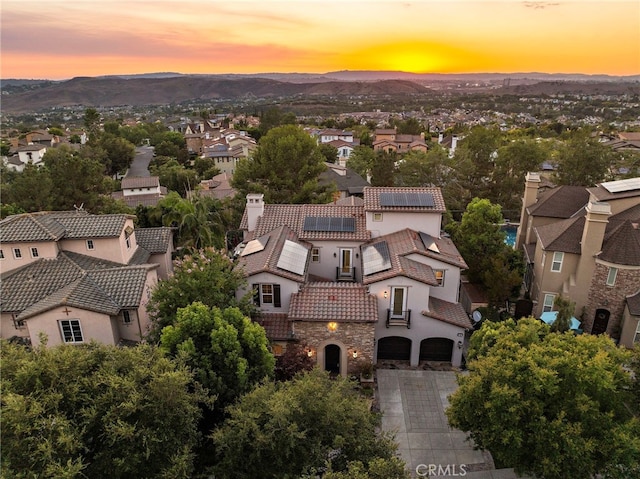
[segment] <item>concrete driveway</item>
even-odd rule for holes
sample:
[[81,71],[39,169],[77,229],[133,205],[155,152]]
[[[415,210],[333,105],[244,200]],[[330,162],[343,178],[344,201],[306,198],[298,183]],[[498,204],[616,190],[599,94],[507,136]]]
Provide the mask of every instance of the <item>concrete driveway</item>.
[[395,433],[400,453],[414,477],[465,477],[469,479],[510,479],[518,477],[512,470],[495,470],[490,453],[474,449],[472,442],[466,440],[466,434],[450,427],[444,412],[448,405],[448,396],[456,390],[457,384],[454,371],[436,371],[389,369],[377,369],[378,403],[383,414],[382,423],[383,430]]

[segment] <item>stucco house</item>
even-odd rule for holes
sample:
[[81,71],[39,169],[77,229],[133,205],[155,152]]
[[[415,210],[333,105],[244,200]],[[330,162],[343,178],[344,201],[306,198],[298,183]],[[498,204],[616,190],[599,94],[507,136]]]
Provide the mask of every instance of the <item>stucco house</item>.
[[[472,326],[468,316],[458,301],[460,274],[467,266],[454,245],[441,231],[442,213],[446,210],[440,188],[395,188],[366,186],[361,200],[342,199],[330,204],[286,205],[265,205],[262,194],[249,194],[241,225],[246,238],[237,249],[239,267],[243,269],[260,311],[257,321],[264,325],[270,338],[281,351],[291,339],[302,341],[320,366],[327,370],[344,375],[354,373],[362,361],[375,363],[387,360],[399,360],[415,366],[422,361],[444,361],[458,367],[462,361],[462,348],[465,334]],[[246,288],[237,292],[238,298],[247,293]]]
[[374,151],[384,151],[389,153],[394,152],[398,154],[403,154],[412,151],[421,151],[426,152],[428,148],[425,139],[424,133],[419,135],[397,134],[396,129],[377,129],[374,136],[373,147]]
[[122,179],[121,186],[121,190],[112,193],[113,199],[122,200],[129,206],[135,209],[138,205],[149,206],[155,206],[159,200],[165,197],[167,193],[167,188],[160,185],[159,176],[131,177],[128,176]]
[[553,302],[559,294],[576,303],[575,315],[582,323],[584,332],[595,334],[605,333],[624,344],[631,344],[637,328],[636,307],[634,299],[640,290],[640,207],[640,177],[601,183],[593,187],[559,186],[538,193],[541,180],[539,173],[529,173],[526,178],[520,224],[515,245],[523,250],[527,265],[524,286],[534,303],[533,312],[535,316],[554,309]]
[[148,329],[149,319],[146,307],[152,289],[159,279],[167,278],[172,272],[171,254],[173,250],[172,232],[169,228],[134,229],[133,216],[124,214],[102,215],[91,215],[83,211],[30,213],[10,216],[0,222],[0,267],[2,296],[0,300],[1,329],[0,334],[3,338],[20,337],[29,339],[33,345],[41,344],[41,334],[46,335],[48,345],[85,343],[94,340],[107,344],[117,344],[123,341],[140,341]]
[[6,164],[8,168],[19,172],[23,171],[26,164],[31,163],[38,166],[42,163],[43,157],[47,150],[47,145],[31,143],[26,145],[21,146],[16,149],[15,154],[7,159]]

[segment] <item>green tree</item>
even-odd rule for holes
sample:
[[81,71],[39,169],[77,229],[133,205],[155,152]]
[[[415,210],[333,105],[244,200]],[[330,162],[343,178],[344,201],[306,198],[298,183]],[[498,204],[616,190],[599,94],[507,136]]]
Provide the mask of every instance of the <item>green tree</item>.
[[360,461],[349,462],[346,472],[335,472],[330,469],[323,477],[325,479],[410,479],[411,476],[404,462],[398,457],[387,458],[375,458],[365,465]]
[[394,182],[394,177],[396,169],[396,164],[398,160],[398,155],[394,151],[389,152],[380,150],[376,154],[371,170],[371,186],[393,186]]
[[263,193],[265,202],[270,204],[305,203],[328,203],[331,199],[331,185],[320,185],[317,178],[326,168],[323,157],[315,140],[300,128],[294,125],[287,125],[273,128],[261,138],[258,146],[251,158],[239,160],[231,185],[244,197],[249,193]]
[[591,186],[606,179],[609,168],[617,163],[618,155],[610,148],[589,137],[587,132],[579,132],[574,134],[560,145],[556,158],[557,168],[553,176],[555,181],[560,185]]
[[149,168],[151,173],[159,177],[160,184],[166,186],[168,190],[177,192],[182,197],[186,196],[186,192],[195,189],[198,183],[195,170],[187,169],[176,160],[168,157],[157,157]]
[[401,134],[420,135],[424,130],[424,128],[420,121],[412,117],[402,121],[396,122],[397,134]]
[[11,203],[23,210],[27,212],[34,212],[48,210],[53,194],[53,187],[51,177],[46,167],[41,167],[28,163],[21,172],[16,175],[12,182],[3,189],[2,198],[3,202]]
[[220,213],[222,206],[218,199],[206,197],[197,194],[188,199],[181,198],[176,192],[172,192],[161,200],[159,207],[166,211],[163,215],[163,225],[177,228],[176,245],[194,250],[210,247],[222,248],[224,244],[224,230]]
[[135,145],[123,138],[105,133],[101,137],[98,143],[102,149],[106,152],[106,166],[107,174],[113,176],[119,173],[125,173],[130,166],[135,156]]
[[458,376],[459,388],[451,397],[447,415],[451,426],[467,432],[478,446],[491,452],[498,467],[513,467],[517,472],[552,479],[572,477],[592,477],[603,472],[605,477],[639,477],[640,438],[638,418],[633,416],[628,408],[632,378],[624,366],[629,361],[629,353],[616,345],[606,336],[563,334],[551,333],[548,326],[533,317],[516,322],[510,319],[499,323],[487,322],[472,336],[468,362],[469,374]]
[[229,408],[229,417],[212,435],[218,460],[215,470],[216,477],[237,479],[257,477],[270,478],[298,477],[325,468],[328,462],[334,472],[346,471],[349,462],[357,460],[369,465],[376,457],[389,461],[393,457],[396,446],[390,437],[377,431],[381,419],[370,411],[368,401],[360,396],[349,381],[343,378],[331,379],[327,373],[317,369],[287,382],[262,384],[241,398],[239,402]]
[[354,149],[346,163],[347,167],[353,170],[365,179],[370,175],[375,159],[375,154],[372,148],[362,145],[357,145]]
[[96,141],[100,133],[100,124],[101,118],[99,112],[94,108],[86,108],[83,118],[84,125],[87,131],[89,141]]
[[215,406],[221,411],[241,395],[247,392],[260,381],[273,376],[275,359],[269,350],[265,331],[260,325],[252,321],[237,308],[211,308],[200,302],[195,302],[177,311],[175,322],[162,330],[160,345],[162,349],[174,356],[178,356],[194,371],[195,377],[216,399]]
[[142,345],[132,348],[121,348],[96,344],[75,347],[63,346],[48,348],[44,345],[32,350],[3,341],[0,351],[2,362],[2,477],[23,478],[190,478],[193,468],[193,448],[198,440],[197,423],[199,416],[198,401],[204,399],[193,380],[190,372],[165,357],[157,348]]
[[551,327],[551,331],[556,332],[565,332],[571,330],[571,319],[575,311],[575,303],[559,294],[554,301],[554,310],[558,312],[555,320]]
[[148,338],[155,342],[159,341],[161,332],[164,327],[175,323],[176,315],[179,308],[183,308],[194,302],[199,301],[210,307],[217,307],[221,309],[238,305],[245,314],[252,312],[252,297],[236,300],[235,293],[237,289],[247,283],[241,271],[236,268],[232,260],[223,252],[212,249],[206,249],[184,257],[174,262],[174,274],[168,279],[158,283],[152,293],[148,307],[152,322],[152,327]]
[[319,143],[319,149],[324,158],[326,162],[332,163],[336,163],[338,159],[338,149],[334,146],[327,143]]
[[57,148],[48,150],[43,157],[44,162],[50,174],[52,185],[52,193],[50,207],[55,210],[71,210],[82,205],[85,210],[95,213],[100,211],[101,195],[110,193],[109,178],[105,176],[105,168],[103,163],[85,155],[92,150],[88,148],[77,152],[65,145],[61,145]]
[[268,109],[260,115],[260,124],[258,128],[261,137],[267,134],[271,129],[285,125],[295,125],[297,121],[295,114],[292,112],[283,112],[279,107],[273,107]]
[[411,151],[404,155],[398,162],[394,180],[396,186],[416,187],[421,186],[436,186],[440,187],[448,183],[451,172],[451,163],[446,151],[440,145],[435,145],[428,152],[416,151]]

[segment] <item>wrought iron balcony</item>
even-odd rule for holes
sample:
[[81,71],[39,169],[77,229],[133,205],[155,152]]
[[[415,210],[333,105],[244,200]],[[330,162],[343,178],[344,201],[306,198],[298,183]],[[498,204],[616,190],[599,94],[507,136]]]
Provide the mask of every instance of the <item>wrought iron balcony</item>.
[[351,268],[347,268],[337,267],[336,270],[336,281],[356,282],[356,278],[355,267]]
[[387,313],[386,326],[388,328],[391,326],[405,326],[410,330],[411,311],[410,309],[399,312],[394,312],[390,309],[387,309]]

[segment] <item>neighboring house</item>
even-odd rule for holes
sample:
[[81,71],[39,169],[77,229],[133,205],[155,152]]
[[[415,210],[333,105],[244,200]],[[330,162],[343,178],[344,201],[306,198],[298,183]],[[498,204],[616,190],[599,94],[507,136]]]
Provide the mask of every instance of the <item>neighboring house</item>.
[[[266,205],[261,194],[249,194],[241,225],[246,238],[237,250],[239,265],[244,271],[260,312],[257,321],[264,325],[279,351],[292,339],[302,341],[323,369],[344,375],[354,373],[361,361],[378,362],[389,360],[405,361],[414,366],[429,360],[449,362],[454,366],[461,365],[464,334],[473,326],[458,300],[461,270],[467,267],[451,240],[441,234],[441,220],[445,205],[439,188],[375,188],[367,186],[363,192],[363,199],[347,199],[324,205]],[[247,293],[247,288],[236,292],[239,297]]]
[[337,192],[336,199],[347,198],[351,196],[357,196],[362,197],[365,186],[370,186],[369,182],[367,181],[354,171],[352,169],[336,164],[326,162],[327,169],[319,175],[319,183],[323,185],[330,183],[335,183]]
[[127,205],[134,208],[139,205],[148,206],[155,206],[159,200],[165,197],[167,193],[167,188],[160,185],[159,177],[155,176],[147,176],[145,177],[126,177],[122,179],[121,186],[121,191],[112,193],[112,198],[120,200],[124,200]]
[[238,161],[244,158],[248,158],[252,152],[256,149],[257,145],[253,138],[239,131],[231,129],[221,130],[222,136],[214,141],[204,143],[201,156],[204,158],[212,158],[216,166],[220,171],[232,177],[235,171]]
[[7,159],[7,167],[16,171],[21,172],[23,171],[26,164],[31,163],[38,166],[42,163],[43,157],[47,150],[47,146],[40,144],[32,144],[34,143],[18,147],[14,156]]
[[[575,316],[581,320],[583,331],[594,334],[605,333],[627,345],[636,331],[632,319],[637,311],[633,298],[640,290],[640,232],[637,227],[640,222],[640,178],[635,178],[601,183],[594,187],[557,186],[538,194],[538,187],[541,181],[539,173],[528,173],[526,181],[520,224],[515,245],[524,251],[527,267],[524,286],[534,303],[533,311],[535,316],[554,309],[553,302],[559,294],[576,303]],[[623,322],[627,311],[630,322]]]
[[360,140],[354,137],[353,131],[348,131],[336,129],[305,129],[309,134],[316,139],[319,144],[328,144],[336,148],[338,153],[336,161],[338,165],[345,166],[348,159],[356,146],[360,145]]
[[68,212],[44,212],[9,216],[0,222],[0,260],[2,295],[0,301],[1,323],[1,336],[6,339],[15,336],[29,339],[33,345],[41,344],[40,334],[46,334],[48,345],[85,343],[94,340],[107,344],[117,344],[123,341],[140,341],[149,328],[149,319],[146,307],[151,291],[158,280],[166,278],[172,273],[171,258],[173,246],[170,228],[134,229],[133,216],[120,214],[106,215],[91,215],[83,211]]
[[424,133],[419,135],[397,134],[395,129],[377,129],[374,136],[373,147],[374,151],[384,151],[388,153],[395,152],[399,154],[403,154],[412,151],[421,151],[426,152],[428,148],[425,139]]
[[230,182],[230,175],[226,173],[221,173],[208,180],[202,180],[199,185],[196,191],[187,190],[187,197],[191,198],[196,195],[215,198],[219,200],[226,198],[235,196],[236,190],[231,187]]

